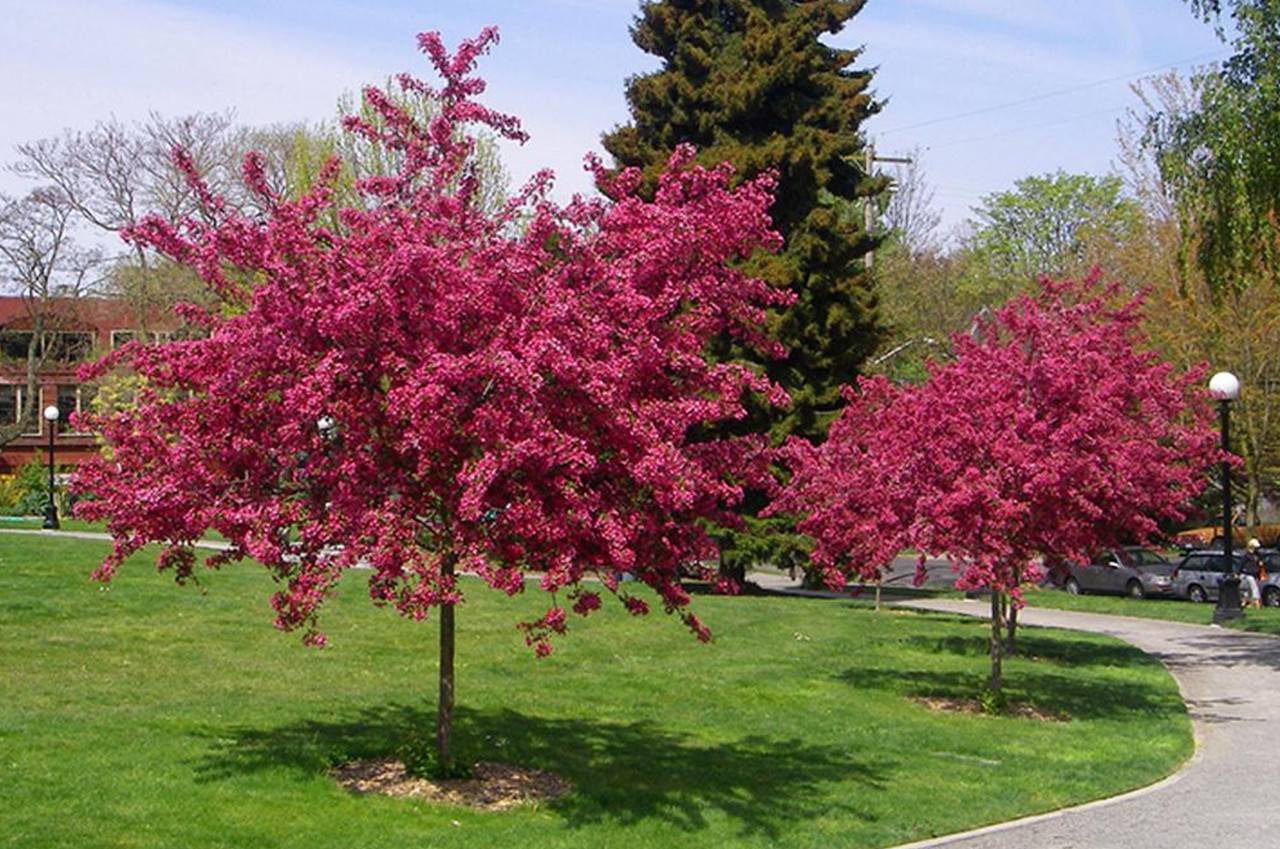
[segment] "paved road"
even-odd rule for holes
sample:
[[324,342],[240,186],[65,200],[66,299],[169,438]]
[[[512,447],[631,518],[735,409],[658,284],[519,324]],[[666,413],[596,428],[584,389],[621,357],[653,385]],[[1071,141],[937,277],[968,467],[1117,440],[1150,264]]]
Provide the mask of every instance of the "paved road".
[[[917,561],[916,557],[900,556],[894,559],[884,573],[883,585],[887,587],[913,587]],[[957,575],[947,559],[928,558],[925,564],[926,577],[922,586],[929,588],[953,589]]]
[[[0,528],[0,534],[29,535],[55,536],[65,538],[96,541],[111,542],[112,538],[109,534],[98,532],[58,530]],[[218,550],[224,550],[229,547],[229,543],[213,540],[202,540],[194,543],[194,547],[203,549]]]
[[[1208,627],[1142,619],[1029,608],[1020,614],[1024,624],[1083,630],[1111,635],[1133,644],[1162,661],[1178,681],[1192,717],[1199,745],[1196,757],[1179,775],[1153,788],[1113,800],[964,835],[912,844],[916,849],[931,846],[967,849],[1205,849],[1217,846],[1238,849],[1272,849],[1280,845],[1280,819],[1275,792],[1280,786],[1280,668],[1280,639]],[[979,602],[926,600],[901,603],[909,607],[986,616],[986,605]]]
[[[884,571],[883,584],[886,588],[894,587],[905,588],[914,587],[917,559],[913,556],[897,556]],[[952,567],[950,561],[940,558],[927,558],[925,565],[925,580],[921,586],[931,589],[954,589],[958,574]]]
[[[886,588],[915,588],[916,558],[911,556],[899,556],[894,559],[884,571],[882,585]],[[926,575],[922,587],[933,589],[954,589],[957,575],[948,560],[931,558],[926,561],[925,568]],[[793,592],[800,590],[800,584],[779,573],[769,572],[753,572],[748,575],[748,580],[768,589],[781,592]],[[825,595],[820,590],[813,595]]]

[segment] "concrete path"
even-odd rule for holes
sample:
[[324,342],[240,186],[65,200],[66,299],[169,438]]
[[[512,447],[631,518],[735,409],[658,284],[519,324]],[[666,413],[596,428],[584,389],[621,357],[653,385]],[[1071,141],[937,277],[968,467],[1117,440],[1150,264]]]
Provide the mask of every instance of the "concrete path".
[[[58,530],[32,529],[0,528],[0,534],[35,535],[107,542],[111,542],[112,538],[109,534],[98,532]],[[194,547],[203,549],[216,550],[225,550],[230,547],[228,543],[214,540],[202,540],[194,543]]]
[[[1096,632],[1123,639],[1162,661],[1177,680],[1194,723],[1198,744],[1196,756],[1180,773],[1150,788],[1113,799],[958,835],[910,844],[911,849],[954,847],[961,849],[1197,849],[1226,846],[1235,849],[1273,849],[1280,845],[1280,811],[1276,810],[1275,792],[1280,782],[1280,639],[1209,627],[1145,619],[1027,608],[1019,615],[1023,624]],[[911,608],[984,616],[989,613],[985,602],[923,600],[897,603]]]

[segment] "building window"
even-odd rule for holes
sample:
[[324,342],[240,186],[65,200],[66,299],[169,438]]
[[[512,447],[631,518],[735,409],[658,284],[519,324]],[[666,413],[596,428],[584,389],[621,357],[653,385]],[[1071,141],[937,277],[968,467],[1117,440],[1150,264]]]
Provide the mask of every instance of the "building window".
[[56,390],[56,405],[60,412],[60,421],[65,421],[71,414],[79,411],[79,394],[78,387],[74,385],[57,385]]
[[96,387],[84,385],[57,385],[56,390],[56,404],[60,412],[59,421],[59,431],[68,435],[85,432],[71,426],[70,419],[72,414],[88,411],[96,392]]
[[91,356],[95,337],[89,332],[75,332],[61,331],[53,333],[47,341],[47,356],[57,362],[78,362],[87,359]]
[[159,343],[171,341],[174,335],[172,331],[152,331],[142,334],[134,330],[112,330],[110,334],[111,349],[114,350],[131,341],[140,340],[151,343]]
[[[93,332],[73,331],[57,331],[43,334],[42,344],[37,345],[37,356],[43,356],[55,362],[70,363],[86,360],[93,354],[94,336]],[[32,331],[2,331],[0,335],[0,358],[13,361],[26,361],[33,336]]]
[[0,425],[9,425],[17,422],[19,414],[19,398],[18,387],[14,385],[0,385]]
[[[40,404],[41,397],[37,394],[36,403],[31,423],[34,427],[21,435],[26,436],[40,436],[43,432],[43,418],[41,414],[42,408]],[[17,403],[20,416],[26,400],[26,392],[25,387],[20,386],[17,390]]]
[[28,348],[31,343],[33,334],[29,331],[5,331],[0,333],[0,356],[4,359],[26,361],[28,354]]

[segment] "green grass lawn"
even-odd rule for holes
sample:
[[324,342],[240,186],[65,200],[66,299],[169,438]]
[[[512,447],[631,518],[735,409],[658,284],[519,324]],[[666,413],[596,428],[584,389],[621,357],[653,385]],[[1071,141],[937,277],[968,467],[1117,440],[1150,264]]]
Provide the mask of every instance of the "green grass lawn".
[[936,713],[911,701],[912,696],[973,696],[986,670],[984,622],[901,610],[876,614],[860,604],[792,598],[697,598],[695,604],[718,638],[705,646],[661,613],[639,620],[610,607],[573,627],[551,658],[536,661],[512,623],[545,609],[540,592],[509,599],[475,586],[459,613],[459,743],[472,756],[552,770],[574,782],[576,792],[552,804],[488,814],[401,799],[350,796],[327,779],[326,768],[347,759],[390,754],[415,728],[430,734],[435,687],[435,622],[411,623],[368,604],[359,573],[350,573],[324,620],[333,647],[312,651],[270,627],[269,578],[258,566],[208,576],[204,590],[178,587],[137,558],[108,589],[87,580],[105,544],[44,537],[0,536],[0,846],[45,847],[539,847],[881,847],[1059,807],[1151,782],[1177,768],[1192,752],[1190,725],[1174,682],[1160,666],[1125,644],[1085,634],[1028,630],[1006,672],[1012,698],[1071,715],[1068,723]]
[[[1032,606],[1166,620],[1206,625],[1211,623],[1214,607],[1214,603],[1196,604],[1180,599],[1133,599],[1123,596],[1085,594],[1074,596],[1060,590],[1036,589],[1026,593],[1026,602]],[[1226,623],[1229,627],[1252,632],[1280,635],[1280,609],[1274,608],[1246,609],[1243,618]]]

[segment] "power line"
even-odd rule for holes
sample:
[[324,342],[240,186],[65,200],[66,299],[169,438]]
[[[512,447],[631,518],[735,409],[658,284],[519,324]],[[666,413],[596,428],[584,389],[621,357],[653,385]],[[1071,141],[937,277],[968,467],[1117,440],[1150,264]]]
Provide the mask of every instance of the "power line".
[[1213,53],[1196,56],[1160,66],[1081,84],[1017,100],[903,126],[893,128],[875,133],[880,136],[922,128],[1015,107],[1093,88],[1116,82],[1144,76],[1199,61],[1224,58],[1229,55],[1230,51],[1218,51]]
[[1119,106],[1088,112],[1054,120],[1024,125],[1004,130],[958,139],[949,140],[939,144],[925,146],[924,150],[931,151],[996,138],[1033,132],[1047,128],[1073,123],[1091,118],[1124,112],[1129,106]]

